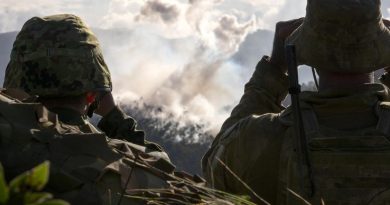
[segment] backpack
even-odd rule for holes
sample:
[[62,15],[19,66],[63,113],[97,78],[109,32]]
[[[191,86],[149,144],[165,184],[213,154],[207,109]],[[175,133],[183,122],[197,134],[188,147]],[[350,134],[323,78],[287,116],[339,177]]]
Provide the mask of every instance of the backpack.
[[[312,182],[314,190],[314,195],[310,196],[310,178],[306,172],[301,175],[298,170],[297,155],[293,147],[295,139],[290,137],[283,142],[280,163],[278,204],[319,204],[342,205],[365,205],[390,204],[390,104],[382,102],[379,106],[378,117],[378,122],[376,127],[366,128],[353,131],[345,131],[333,130],[320,125],[315,112],[309,108],[302,109],[302,116],[308,144],[308,151],[312,169]],[[293,136],[293,127],[288,128],[289,136]]]

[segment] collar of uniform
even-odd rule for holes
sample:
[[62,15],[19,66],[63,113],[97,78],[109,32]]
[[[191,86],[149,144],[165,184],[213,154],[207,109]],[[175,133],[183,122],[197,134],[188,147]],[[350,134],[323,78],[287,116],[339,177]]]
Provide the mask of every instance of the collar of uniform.
[[307,104],[309,104],[317,109],[320,108],[322,109],[331,108],[331,112],[335,107],[340,106],[342,107],[347,106],[351,106],[351,104],[358,106],[370,106],[374,105],[379,101],[386,101],[390,100],[389,89],[382,84],[363,84],[365,85],[358,86],[354,88],[348,89],[331,89],[325,90],[318,92],[302,92],[300,98],[303,103],[303,107]]
[[320,124],[330,127],[347,130],[359,127],[367,127],[376,125],[377,121],[377,117],[376,109],[379,103],[383,101],[388,101],[390,98],[388,88],[381,84],[367,84],[351,89],[326,90],[319,92],[303,92],[301,96],[301,109],[313,109],[317,115]]
[[83,125],[87,124],[85,115],[82,115],[78,112],[74,110],[69,108],[56,107],[49,110],[57,114],[60,121],[67,124],[72,125]]
[[[363,126],[366,127],[377,123],[377,109],[380,101],[390,101],[389,89],[385,86],[381,84],[366,84],[353,89],[343,90],[339,89],[335,90],[326,90],[319,92],[302,92],[300,96],[300,105],[301,109],[313,110],[321,124],[330,127],[341,129],[349,129]],[[279,118],[281,123],[287,126],[292,126],[292,109],[290,106],[280,114]]]

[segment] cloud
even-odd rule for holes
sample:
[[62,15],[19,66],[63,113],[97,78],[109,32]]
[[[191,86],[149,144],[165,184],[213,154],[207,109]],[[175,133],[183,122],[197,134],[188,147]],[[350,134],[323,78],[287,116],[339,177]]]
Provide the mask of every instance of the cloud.
[[238,47],[243,40],[250,31],[254,30],[255,20],[250,21],[244,24],[239,24],[237,18],[237,17],[229,15],[225,15],[220,18],[218,27],[214,29],[214,33],[220,45],[218,47],[222,48],[225,51],[233,51],[233,52],[237,51]]
[[16,1],[10,0],[0,0],[0,32],[6,32],[19,30],[21,28],[25,21],[35,16],[44,16],[62,13],[70,13],[75,14],[83,18],[90,26],[99,25],[100,20],[101,16],[105,14],[105,10],[108,5],[108,0],[91,1],[77,0],[60,0],[56,1],[48,0],[37,0],[33,2],[28,0],[20,0]]
[[174,4],[170,4],[164,3],[159,0],[150,0],[146,2],[146,3],[141,9],[139,15],[135,17],[137,21],[144,19],[153,20],[161,20],[165,23],[169,24],[177,21],[178,17],[179,17],[180,11]]

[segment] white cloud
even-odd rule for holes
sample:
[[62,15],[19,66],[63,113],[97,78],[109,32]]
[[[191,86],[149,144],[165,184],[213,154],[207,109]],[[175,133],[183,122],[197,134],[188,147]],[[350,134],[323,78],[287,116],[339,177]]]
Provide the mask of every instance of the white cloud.
[[286,1],[287,0],[275,0],[271,1],[267,0],[243,0],[243,2],[249,3],[251,6],[263,9],[267,9],[271,8],[280,7],[284,5]]
[[142,3],[142,1],[134,0],[111,0],[108,6],[108,12],[104,15],[102,15],[102,23],[100,26],[104,28],[128,28],[132,27],[134,20],[133,20],[136,12],[138,11]]
[[103,14],[107,8],[109,0],[90,1],[80,0],[60,0],[56,1],[50,0],[37,0],[33,2],[29,0],[20,0],[16,1],[12,0],[0,0],[0,32],[3,32],[19,30],[25,22],[29,19],[34,16],[43,16],[61,13],[70,13],[75,14],[83,18],[89,25],[94,26],[99,25],[100,19]]

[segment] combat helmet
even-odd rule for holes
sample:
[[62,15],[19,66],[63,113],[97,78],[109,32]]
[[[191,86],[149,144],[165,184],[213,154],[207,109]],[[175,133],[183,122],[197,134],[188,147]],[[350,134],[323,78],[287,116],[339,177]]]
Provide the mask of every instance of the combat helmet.
[[385,67],[390,66],[390,59],[388,55],[390,52],[390,30],[384,25],[380,8],[381,4],[381,0],[308,0],[306,12],[306,16],[302,25],[290,35],[286,43],[295,45],[297,49],[297,59],[299,64],[303,64],[311,66],[321,70],[327,70],[331,72],[342,73],[368,73]]
[[12,49],[10,60],[6,70],[5,79],[3,87],[21,89],[30,94],[47,97],[58,97],[79,95],[89,91],[112,91],[112,85],[110,73],[104,59],[97,38],[93,33],[80,18],[74,15],[65,14],[42,17],[34,17],[27,21],[17,36]]

